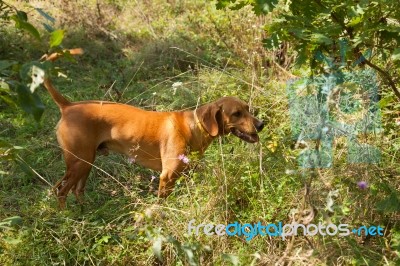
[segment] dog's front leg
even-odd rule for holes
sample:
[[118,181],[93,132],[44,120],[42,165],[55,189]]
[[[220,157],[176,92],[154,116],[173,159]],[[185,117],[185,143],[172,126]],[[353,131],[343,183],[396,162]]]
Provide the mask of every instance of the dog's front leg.
[[173,190],[176,181],[179,176],[179,173],[173,171],[168,169],[164,169],[166,170],[163,170],[160,176],[160,180],[158,192],[158,197],[162,197],[164,198],[168,196]]
[[176,180],[179,178],[180,174],[184,169],[186,164],[179,159],[179,155],[171,155],[167,157],[169,159],[163,159],[162,162],[163,168],[162,172],[160,176],[160,180],[158,192],[158,197],[166,197],[173,191]]

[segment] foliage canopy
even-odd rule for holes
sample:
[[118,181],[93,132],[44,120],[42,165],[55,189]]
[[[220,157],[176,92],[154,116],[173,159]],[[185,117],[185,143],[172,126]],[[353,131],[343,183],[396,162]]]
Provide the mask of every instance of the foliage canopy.
[[[325,62],[318,61],[316,53],[321,52],[332,58],[337,63],[342,64],[343,59],[347,60],[344,67],[352,68],[359,64],[362,66],[367,65],[378,71],[386,85],[390,87],[399,100],[400,94],[398,89],[399,83],[396,78],[400,62],[400,6],[396,0],[369,1],[365,0],[358,1],[348,0],[343,1],[337,0],[301,0],[295,1],[261,0],[249,1],[219,0],[216,8],[226,8],[237,9],[249,5],[253,6],[254,13],[265,14],[274,10],[275,14],[273,23],[264,27],[268,35],[264,41],[265,47],[269,49],[278,49],[283,42],[289,42],[297,53],[296,58],[296,65],[301,66],[307,64],[313,72],[325,72]],[[347,49],[340,49],[340,40],[348,42]]]

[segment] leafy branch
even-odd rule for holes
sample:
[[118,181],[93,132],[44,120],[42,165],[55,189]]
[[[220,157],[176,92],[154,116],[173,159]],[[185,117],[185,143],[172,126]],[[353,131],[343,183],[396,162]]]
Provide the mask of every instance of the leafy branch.
[[[38,94],[29,88],[29,83],[32,83],[32,67],[41,64],[37,60],[21,62],[11,54],[0,60],[0,104],[4,103],[11,107],[20,106],[26,112],[33,115],[35,120],[39,122],[44,110],[44,106]],[[42,42],[42,37],[37,28],[29,22],[27,13],[1,0],[0,1],[0,23],[5,24],[15,21],[15,28],[33,37],[35,42]],[[37,8],[35,9],[45,20],[43,26],[49,33],[49,48],[58,51],[64,37],[64,30],[56,30],[51,26],[56,20],[41,9]]]
[[[299,0],[295,1],[261,0],[238,1],[234,0],[217,0],[217,8],[238,9],[250,4],[256,14],[267,14],[273,10],[273,22],[265,27],[268,37],[264,40],[265,48],[270,49],[278,49],[283,42],[290,42],[296,53],[296,65],[301,66],[307,64],[313,72],[323,71],[325,62],[314,60],[318,53],[325,52],[333,58],[354,57],[361,66],[367,65],[377,71],[386,85],[390,87],[396,97],[400,100],[399,84],[395,77],[400,66],[400,7],[397,0],[378,1],[326,0]],[[351,48],[344,54],[336,48],[340,40],[347,40]],[[374,51],[374,60],[363,55],[367,51]],[[346,68],[353,69],[355,64],[347,64]]]
[[[378,71],[385,81],[386,79],[389,86],[392,90],[398,99],[400,100],[400,93],[397,87],[390,74],[386,71],[385,71],[381,68],[364,57],[360,51],[358,46],[357,46],[353,48],[353,52],[356,56],[356,58],[362,58],[362,62],[360,63],[364,63],[366,64],[372,68]],[[353,28],[351,27],[347,27],[343,21],[339,19],[337,13],[334,11],[332,11],[331,14],[332,19],[337,23],[346,31],[348,36],[350,40],[354,40]],[[326,9],[326,7],[322,4],[320,0],[315,0],[315,2],[323,8]],[[387,13],[390,14],[391,12]]]

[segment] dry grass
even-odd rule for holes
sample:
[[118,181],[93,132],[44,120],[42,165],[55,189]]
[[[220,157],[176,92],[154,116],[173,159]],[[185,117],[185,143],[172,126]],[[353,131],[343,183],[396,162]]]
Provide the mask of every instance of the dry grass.
[[[392,242],[398,235],[398,219],[393,214],[377,210],[376,204],[389,195],[391,190],[399,190],[397,154],[393,146],[398,140],[398,135],[370,140],[384,150],[381,165],[350,165],[343,159],[347,149],[344,139],[338,139],[334,144],[334,167],[317,171],[299,169],[296,158],[302,150],[294,148],[289,120],[286,83],[293,75],[288,68],[292,59],[290,47],[274,53],[263,49],[261,41],[264,36],[262,28],[272,17],[257,17],[248,9],[224,12],[215,10],[214,4],[203,1],[77,1],[50,2],[32,1],[30,5],[38,5],[58,19],[55,26],[67,29],[65,47],[82,47],[87,52],[74,64],[59,62],[69,79],[57,79],[57,85],[64,94],[74,100],[101,99],[128,102],[148,109],[165,110],[194,107],[198,101],[207,102],[224,95],[236,95],[250,102],[252,109],[269,124],[261,135],[261,144],[249,145],[231,136],[217,140],[207,151],[203,159],[191,158],[197,169],[181,178],[174,193],[165,201],[158,200],[151,193],[150,177],[158,174],[132,165],[119,155],[97,158],[96,165],[100,170],[93,170],[88,183],[86,203],[82,209],[70,196],[67,211],[59,212],[54,198],[34,174],[23,172],[19,166],[9,166],[10,174],[0,180],[1,219],[17,215],[23,218],[22,226],[0,231],[0,263],[7,265],[207,265],[232,265],[237,261],[244,265],[342,265],[383,264],[397,257]],[[187,224],[192,219],[199,223],[225,224],[235,222],[289,223],[293,221],[348,223],[355,225],[381,225],[388,228],[384,237],[292,237],[285,241],[278,237],[256,237],[248,242],[242,237],[187,235]],[[10,123],[11,130],[0,132],[0,136],[27,148],[21,155],[27,163],[51,183],[59,179],[64,168],[53,130],[60,115],[47,95],[43,95],[48,107],[39,127],[19,114],[3,112],[0,117]],[[151,247],[162,240],[162,263]],[[360,180],[368,181],[369,190],[359,190],[355,184]],[[42,18],[32,13],[32,20],[38,25]],[[333,200],[333,213],[328,210],[328,197]],[[174,95],[172,84],[182,82]],[[329,196],[332,191],[337,191],[334,197]]]

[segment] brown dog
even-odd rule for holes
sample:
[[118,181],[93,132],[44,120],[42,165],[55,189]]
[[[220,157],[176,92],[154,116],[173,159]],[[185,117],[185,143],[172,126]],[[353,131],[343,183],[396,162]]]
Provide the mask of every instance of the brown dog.
[[128,105],[110,102],[98,101],[70,102],[61,95],[53,86],[49,79],[45,77],[44,84],[61,111],[61,119],[58,124],[57,133],[58,142],[63,149],[67,169],[63,178],[55,185],[60,207],[64,208],[68,192],[72,189],[78,201],[81,202],[84,191],[86,181],[96,156],[96,150],[105,154],[110,150],[125,154],[137,163],[145,167],[161,172],[158,194],[161,198],[169,195],[180,173],[185,167],[185,156],[192,152],[198,152],[202,154],[215,137],[231,133],[249,143],[256,143],[259,139],[257,133],[263,129],[264,123],[251,115],[249,111],[249,106],[243,101],[234,97],[224,97],[216,101],[202,106],[193,111],[161,112],[147,111]]

